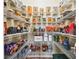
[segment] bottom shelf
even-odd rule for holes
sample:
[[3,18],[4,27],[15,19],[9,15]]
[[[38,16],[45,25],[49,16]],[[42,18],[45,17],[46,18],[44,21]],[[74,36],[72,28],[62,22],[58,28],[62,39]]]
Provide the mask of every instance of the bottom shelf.
[[53,54],[53,59],[70,59],[64,54]]
[[74,51],[70,50],[67,50],[60,44],[54,41],[54,43],[65,55],[70,59],[75,59],[76,57],[77,56],[73,53],[72,52]]
[[70,59],[64,54],[54,54],[52,55],[42,55],[42,56],[40,55],[36,56],[38,55],[33,56],[35,55],[30,55],[25,58],[26,59]]
[[25,59],[53,59],[50,57],[28,57]]

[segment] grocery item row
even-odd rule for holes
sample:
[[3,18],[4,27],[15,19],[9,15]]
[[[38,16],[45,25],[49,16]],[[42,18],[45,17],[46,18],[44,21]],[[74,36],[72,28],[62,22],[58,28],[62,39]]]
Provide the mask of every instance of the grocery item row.
[[28,31],[27,27],[23,27],[20,25],[19,25],[16,27],[11,26],[9,27],[7,26],[7,22],[4,22],[4,35],[9,34],[13,34],[17,33],[28,32]]
[[73,54],[75,55],[76,51],[76,45],[75,47],[76,42],[75,38],[71,37],[69,37],[61,35],[54,35],[54,41],[61,45],[62,46],[64,46],[62,47],[69,51]]
[[42,27],[43,26],[38,27],[34,27],[33,32],[46,32],[44,31],[49,32],[56,32],[69,33],[75,35],[76,33],[76,27],[75,23],[71,22],[70,23],[69,25],[66,25],[63,23],[58,24],[58,26],[56,25],[49,25]]
[[16,53],[12,55],[5,55],[5,59],[23,59],[28,53],[29,49],[27,45],[20,51],[20,52],[16,54]]
[[[28,23],[38,24],[43,23],[52,23],[57,22],[58,19],[63,18],[58,16],[57,17],[51,16],[43,16],[39,15],[38,17],[38,15],[34,16],[34,15],[30,17],[29,16],[27,17],[20,16],[18,17],[13,11],[14,10],[7,10],[9,11],[5,12],[5,14],[8,18],[12,19],[10,18],[19,19],[20,22],[20,18],[23,22],[24,21]],[[74,11],[69,12],[67,11],[62,14],[63,16],[63,17],[67,15],[72,12]],[[69,16],[71,17],[67,17],[70,18],[74,18],[74,16]],[[16,15],[16,17],[14,16]],[[31,20],[31,18],[32,18],[32,19]]]
[[5,55],[12,55],[18,51],[24,43],[28,42],[22,38],[16,42],[12,42],[8,43],[5,41],[4,45],[4,49]]
[[32,23],[36,24],[47,23],[51,23],[56,22],[56,19],[52,17],[42,18],[44,17],[38,16],[37,17],[33,17],[32,22]]
[[52,52],[52,45],[51,44],[49,45],[45,43],[43,44],[31,44],[30,48],[32,52]]
[[23,27],[21,24],[17,25],[17,27],[10,26],[10,27],[7,26],[7,22],[4,22],[4,32],[5,36],[7,34],[13,34],[17,33],[28,32],[29,31],[29,27],[31,30],[30,32],[58,32],[67,33],[75,35],[76,33],[76,25],[73,21],[71,22],[67,25],[64,24],[66,23],[62,23],[64,22],[57,24],[59,25],[43,25],[41,26],[40,24],[36,26],[37,25],[32,25],[31,29],[30,26],[28,25],[27,27]]
[[[36,7],[34,6],[33,8],[32,6],[26,6],[23,8],[23,11],[21,7],[19,11],[16,10],[13,10],[16,11],[16,14],[17,16],[24,15],[24,16],[27,15],[27,16],[32,16],[32,15],[47,15],[47,16],[50,16],[51,14],[53,15],[58,15],[58,7],[53,7],[54,8],[50,7],[49,6],[45,8],[39,8],[39,7]],[[21,9],[23,12],[27,13],[25,15],[20,12]],[[5,8],[7,5],[5,1]],[[9,5],[8,7],[12,8]],[[16,7],[14,7],[16,9]],[[8,3],[9,4],[9,3]],[[53,13],[53,14],[52,14]]]

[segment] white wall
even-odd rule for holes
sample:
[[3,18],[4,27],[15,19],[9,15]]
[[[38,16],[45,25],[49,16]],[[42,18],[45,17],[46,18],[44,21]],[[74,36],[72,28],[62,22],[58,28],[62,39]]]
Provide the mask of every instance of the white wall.
[[49,6],[53,7],[54,6],[58,6],[60,1],[62,0],[19,0],[22,1],[24,5],[29,6],[27,5],[34,6],[35,6],[43,8]]

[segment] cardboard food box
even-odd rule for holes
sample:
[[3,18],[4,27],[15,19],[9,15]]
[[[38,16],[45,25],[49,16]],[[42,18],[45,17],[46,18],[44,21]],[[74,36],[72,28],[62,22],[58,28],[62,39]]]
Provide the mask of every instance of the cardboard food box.
[[49,35],[49,41],[52,41],[52,35]]
[[48,41],[48,34],[46,32],[44,35],[44,41]]
[[49,23],[55,22],[55,19],[50,17],[46,20],[48,20],[48,24]]
[[46,7],[46,15],[51,15],[51,7]]
[[40,15],[44,15],[44,8],[40,8]]
[[33,15],[38,15],[38,7],[33,7]]
[[33,11],[33,8],[30,6],[29,5],[26,9],[26,13],[28,13],[28,15],[32,15]]
[[34,41],[43,41],[43,37],[41,36],[34,36]]

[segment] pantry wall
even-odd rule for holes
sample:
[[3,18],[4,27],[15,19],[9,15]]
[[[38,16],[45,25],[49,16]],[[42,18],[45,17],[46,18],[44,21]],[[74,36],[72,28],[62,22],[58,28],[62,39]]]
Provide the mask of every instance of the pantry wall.
[[46,0],[4,0],[4,59],[76,59],[76,50],[75,52],[76,45],[75,47],[76,41],[76,20],[75,22],[76,11],[75,13],[76,9],[75,5],[76,1],[74,0],[48,0],[50,1]]

